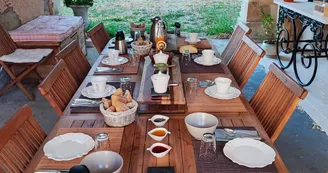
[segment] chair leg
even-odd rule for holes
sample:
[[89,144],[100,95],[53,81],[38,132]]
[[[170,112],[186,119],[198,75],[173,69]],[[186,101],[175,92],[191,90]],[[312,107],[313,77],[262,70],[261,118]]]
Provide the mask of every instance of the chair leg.
[[0,96],[7,90],[11,87],[16,84],[23,92],[28,98],[29,100],[34,101],[35,99],[22,84],[21,81],[24,77],[34,70],[35,70],[38,65],[39,64],[35,64],[31,66],[30,66],[21,73],[16,77],[11,71],[6,64],[2,63],[1,63],[5,70],[11,78],[11,79],[10,83],[5,86],[5,87],[0,90]]

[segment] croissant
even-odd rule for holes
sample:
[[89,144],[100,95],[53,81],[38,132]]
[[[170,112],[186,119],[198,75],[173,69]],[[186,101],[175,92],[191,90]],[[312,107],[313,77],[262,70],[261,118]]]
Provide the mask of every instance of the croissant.
[[112,106],[112,101],[105,98],[102,98],[102,101],[105,109],[107,109]]
[[129,108],[126,104],[119,102],[115,107],[117,112],[121,112],[124,111],[129,110]]
[[116,107],[118,107],[116,106],[120,103],[124,103],[124,104],[128,103],[127,99],[120,96],[113,95],[112,98],[112,105]]
[[133,101],[131,100],[133,99],[129,90],[128,89],[125,93],[124,97],[127,99],[128,103]]
[[134,107],[136,104],[135,102],[129,102],[131,103],[127,103],[126,106],[128,106],[130,109]]
[[123,94],[123,92],[121,88],[118,88],[114,94],[112,95],[118,96],[122,96]]
[[112,112],[116,112],[116,108],[113,106],[111,106],[106,110]]

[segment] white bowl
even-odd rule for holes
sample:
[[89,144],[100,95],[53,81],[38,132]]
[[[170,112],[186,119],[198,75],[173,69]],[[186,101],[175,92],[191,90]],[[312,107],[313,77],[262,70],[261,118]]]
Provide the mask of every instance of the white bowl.
[[[155,126],[159,127],[165,125],[165,124],[169,119],[169,117],[162,115],[155,115],[150,119],[148,119],[148,121],[152,121]],[[164,121],[160,122],[155,122],[156,119],[164,119]]]
[[[161,158],[168,154],[169,152],[172,148],[171,146],[161,143],[154,143],[152,146],[146,149],[147,150],[151,152],[151,154],[158,158]],[[159,153],[155,153],[152,151],[154,147],[157,147],[155,146],[159,146],[167,148],[167,150],[163,152]]]
[[120,173],[123,165],[123,159],[118,153],[110,151],[98,151],[86,156],[81,162],[80,164],[87,166],[91,173],[102,173],[107,172],[116,173]]
[[200,112],[196,112],[198,113],[192,113],[185,117],[185,123],[189,132],[192,136],[198,140],[201,140],[204,133],[214,133],[214,132],[217,127],[218,123],[218,119],[214,115],[206,113]]
[[[148,135],[153,139],[157,141],[161,141],[169,134],[171,134],[171,132],[170,132],[165,128],[163,128],[159,127],[161,128],[156,128],[148,132]],[[163,136],[158,136],[151,134],[154,132],[159,130],[163,130],[165,133],[165,135]]]

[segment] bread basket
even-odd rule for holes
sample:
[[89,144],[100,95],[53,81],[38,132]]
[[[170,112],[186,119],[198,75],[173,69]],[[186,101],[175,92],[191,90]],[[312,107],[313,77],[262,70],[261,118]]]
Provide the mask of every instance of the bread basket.
[[135,50],[138,55],[143,56],[148,55],[150,53],[152,46],[152,42],[149,43],[151,44],[145,45],[137,45],[137,41],[135,41],[131,43],[131,47]]
[[103,104],[100,104],[100,110],[103,115],[104,115],[104,119],[107,125],[115,127],[122,127],[130,124],[134,121],[135,121],[136,112],[138,107],[138,103],[134,100],[131,101],[136,105],[132,108],[126,111],[118,112],[114,112],[106,111]]

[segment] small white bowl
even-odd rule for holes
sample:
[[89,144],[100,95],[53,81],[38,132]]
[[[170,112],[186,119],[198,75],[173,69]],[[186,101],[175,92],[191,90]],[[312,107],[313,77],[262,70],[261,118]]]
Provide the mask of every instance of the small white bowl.
[[[156,128],[148,132],[148,135],[153,139],[157,141],[161,141],[168,135],[166,134],[171,134],[171,132],[170,132],[165,128]],[[165,133],[165,135],[163,136],[158,136],[151,134],[154,132],[159,130],[163,130]]]
[[[148,121],[152,121],[153,122],[155,126],[159,127],[164,125],[169,119],[169,117],[162,115],[155,115],[150,119],[148,119]],[[155,122],[156,119],[159,119],[157,118],[164,119],[164,121],[160,122]]]
[[110,151],[99,151],[88,155],[82,160],[80,164],[87,166],[90,171],[90,172],[95,173],[109,172],[114,173],[120,173],[123,166],[123,159],[118,153]]
[[185,117],[185,123],[189,132],[192,136],[198,140],[201,140],[204,133],[214,133],[214,132],[218,125],[218,119],[214,115],[206,113],[201,112],[197,112],[195,113],[189,114],[189,115]]
[[[161,158],[168,154],[169,152],[172,148],[171,146],[161,143],[154,143],[152,146],[146,149],[147,150],[151,152],[151,154],[158,158]],[[155,153],[152,151],[154,147],[157,147],[158,146],[167,148],[167,150],[163,152],[159,153]]]

